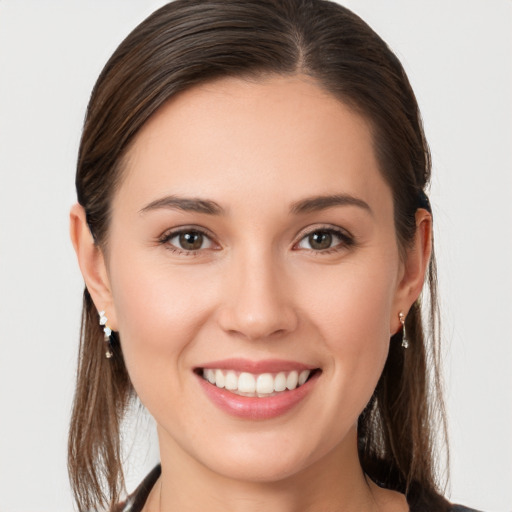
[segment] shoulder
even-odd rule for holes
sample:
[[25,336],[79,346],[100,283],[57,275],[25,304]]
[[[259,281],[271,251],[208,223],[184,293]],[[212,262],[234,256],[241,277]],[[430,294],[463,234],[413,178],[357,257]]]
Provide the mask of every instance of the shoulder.
[[161,466],[157,465],[144,479],[134,492],[128,496],[126,500],[115,507],[112,512],[140,512],[142,509],[153,487],[161,474]]
[[451,512],[482,512],[475,509],[470,508],[460,505],[453,505],[451,509]]

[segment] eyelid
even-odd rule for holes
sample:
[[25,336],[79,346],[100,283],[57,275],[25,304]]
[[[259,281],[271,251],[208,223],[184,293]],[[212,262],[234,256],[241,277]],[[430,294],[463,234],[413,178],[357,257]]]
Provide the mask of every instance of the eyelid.
[[[163,245],[167,244],[169,250],[180,254],[195,255],[200,252],[208,250],[218,250],[221,248],[219,243],[215,240],[215,236],[206,228],[193,225],[186,225],[168,229],[161,234],[157,239],[158,243]],[[174,245],[167,243],[173,238],[187,232],[195,232],[199,233],[205,237],[211,242],[212,246],[204,249],[192,250],[186,250]]]
[[335,251],[339,245],[345,248],[353,246],[356,242],[354,236],[347,230],[338,226],[330,225],[321,224],[317,225],[309,226],[301,230],[296,237],[296,241],[293,245],[293,250],[299,250],[298,245],[307,237],[316,232],[322,231],[331,233],[341,239],[343,243],[323,250],[305,249],[319,254],[324,253],[324,254],[330,251]]

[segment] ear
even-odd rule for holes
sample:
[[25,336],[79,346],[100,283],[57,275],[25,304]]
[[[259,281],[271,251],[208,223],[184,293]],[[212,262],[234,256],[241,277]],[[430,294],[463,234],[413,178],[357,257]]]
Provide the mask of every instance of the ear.
[[408,311],[419,296],[423,287],[425,276],[429,263],[432,251],[432,216],[426,209],[418,209],[415,214],[416,222],[416,230],[414,242],[412,247],[408,248],[403,266],[403,270],[395,298],[395,306],[392,312],[391,327],[391,333],[397,332],[401,327],[397,314],[401,311],[407,316]]
[[115,310],[113,304],[112,294],[103,252],[93,239],[91,232],[87,223],[84,209],[80,204],[76,204],[71,208],[70,215],[70,237],[77,256],[79,266],[87,288],[98,311],[104,310],[108,320],[108,324],[113,330],[117,330],[116,327]]

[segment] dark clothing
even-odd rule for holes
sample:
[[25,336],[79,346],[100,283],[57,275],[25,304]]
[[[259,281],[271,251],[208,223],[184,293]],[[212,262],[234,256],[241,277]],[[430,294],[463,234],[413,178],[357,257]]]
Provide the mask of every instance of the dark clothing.
[[145,478],[133,493],[127,498],[125,502],[116,507],[115,512],[140,512],[142,509],[153,487],[161,473],[161,468],[158,464]]
[[[140,512],[142,509],[153,487],[160,475],[161,471],[160,464],[151,471],[134,492],[129,496],[125,502],[119,505],[114,512]],[[453,505],[451,512],[480,512],[472,509],[459,505]],[[423,511],[413,511],[411,508],[411,512],[425,512]]]

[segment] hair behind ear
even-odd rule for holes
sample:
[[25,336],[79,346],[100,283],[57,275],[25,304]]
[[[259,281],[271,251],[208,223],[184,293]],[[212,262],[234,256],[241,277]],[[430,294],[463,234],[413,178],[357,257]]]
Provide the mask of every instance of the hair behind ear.
[[[108,360],[105,356],[105,347],[102,328],[99,324],[97,312],[88,290],[84,289],[83,307],[77,379],[68,442],[68,467],[72,488],[81,505],[79,512],[89,511],[98,504],[112,506],[117,503],[124,489],[124,477],[121,464],[120,426],[133,389],[128,376],[121,351],[118,342],[112,346],[114,356]],[[104,484],[108,486],[106,492]]]
[[431,342],[427,344],[422,319],[422,309],[421,298],[414,302],[406,318],[406,328],[409,344],[407,350],[402,347],[402,329],[391,337],[388,357],[381,377],[371,400],[359,418],[358,431],[359,455],[363,469],[376,482],[380,485],[406,494],[409,505],[416,510],[435,510],[441,512],[451,510],[448,501],[438,494],[439,478],[436,465],[440,459],[435,441],[437,433],[435,427],[440,427],[442,441],[447,438],[445,413],[442,400],[438,340],[438,311],[435,255],[432,251],[427,278],[430,295],[428,305],[430,310],[429,335]]

